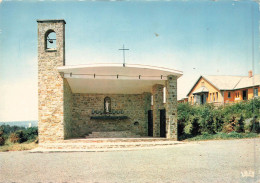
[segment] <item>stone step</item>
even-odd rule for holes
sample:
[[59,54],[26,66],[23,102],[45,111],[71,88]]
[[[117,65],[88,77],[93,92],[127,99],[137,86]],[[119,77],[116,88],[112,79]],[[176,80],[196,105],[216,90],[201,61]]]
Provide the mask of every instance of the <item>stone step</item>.
[[148,137],[144,137],[140,138],[138,137],[136,138],[83,138],[69,139],[60,141],[59,143],[107,143],[112,142],[110,143],[121,142],[151,142],[168,141],[173,141],[172,139],[160,138]]
[[146,141],[147,142],[141,141],[138,142],[113,142],[89,143],[43,143],[39,145],[40,150],[41,149],[47,149],[57,151],[63,150],[88,151],[94,150],[95,151],[105,151],[111,149],[134,149],[152,147],[161,147],[170,146],[178,144],[182,143],[181,142],[175,141],[156,141],[152,142]]
[[93,132],[87,136],[85,137],[88,138],[123,138],[130,137],[134,137],[136,138],[141,136],[139,135],[137,135],[132,132],[128,131],[110,131],[106,132]]

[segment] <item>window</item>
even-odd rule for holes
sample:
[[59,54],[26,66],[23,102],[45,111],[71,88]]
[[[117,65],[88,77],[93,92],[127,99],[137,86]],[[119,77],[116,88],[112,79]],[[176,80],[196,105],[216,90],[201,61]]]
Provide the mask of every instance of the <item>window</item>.
[[45,46],[46,50],[56,50],[56,33],[52,30],[48,30],[45,35]]
[[254,97],[257,97],[258,95],[258,88],[254,88]]
[[151,105],[153,105],[153,95],[151,95]]
[[213,93],[213,102],[215,102],[215,93]]
[[239,98],[239,92],[236,92],[236,98]]
[[228,92],[228,98],[231,98],[231,92]]
[[218,92],[216,92],[216,101],[218,101]]

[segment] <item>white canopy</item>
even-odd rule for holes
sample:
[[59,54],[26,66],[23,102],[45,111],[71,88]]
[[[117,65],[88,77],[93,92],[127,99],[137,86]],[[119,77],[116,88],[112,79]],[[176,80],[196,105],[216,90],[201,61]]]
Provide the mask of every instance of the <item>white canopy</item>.
[[64,74],[64,78],[66,78],[71,88],[73,93],[95,93],[118,94],[139,94],[145,92],[150,92],[153,85],[156,84],[164,84],[167,79],[167,75],[174,75],[178,77],[182,75],[181,71],[166,68],[158,67],[143,65],[130,64],[126,64],[124,68],[122,64],[91,64],[87,65],[68,66],[58,67],[58,71]]
[[205,87],[203,86],[201,87],[192,93],[194,94],[207,93],[210,91]]

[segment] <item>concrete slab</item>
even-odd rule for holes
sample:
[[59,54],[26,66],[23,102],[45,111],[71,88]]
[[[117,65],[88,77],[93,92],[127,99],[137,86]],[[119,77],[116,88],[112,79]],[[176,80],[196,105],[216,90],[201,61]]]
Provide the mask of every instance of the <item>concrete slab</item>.
[[39,146],[39,147],[32,150],[30,152],[34,153],[41,152],[97,152],[116,151],[134,150],[143,149],[165,148],[166,148],[171,146],[180,144],[184,144],[184,142],[174,141],[155,141],[149,142],[145,141],[133,142],[126,142],[120,141],[122,142],[102,142],[98,143],[94,142],[83,143],[85,142],[67,143],[46,143]]

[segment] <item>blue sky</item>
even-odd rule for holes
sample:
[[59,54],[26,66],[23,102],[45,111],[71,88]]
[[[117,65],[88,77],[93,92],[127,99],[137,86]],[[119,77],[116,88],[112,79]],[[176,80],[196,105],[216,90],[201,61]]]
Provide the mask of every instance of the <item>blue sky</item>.
[[254,72],[260,74],[259,51],[259,11],[258,4],[252,1],[214,1],[205,0],[201,1],[139,1],[107,2],[101,1],[97,2],[85,1],[2,1],[0,5],[0,102],[0,121],[19,120],[37,120],[37,24],[36,19],[66,19],[66,65],[72,65],[94,63],[122,63],[122,54],[118,49],[124,45],[131,50],[126,52],[126,63],[143,64],[165,67],[181,70],[185,73],[178,81],[178,98],[184,97],[200,75],[246,75],[252,67],[252,24],[254,35]]

